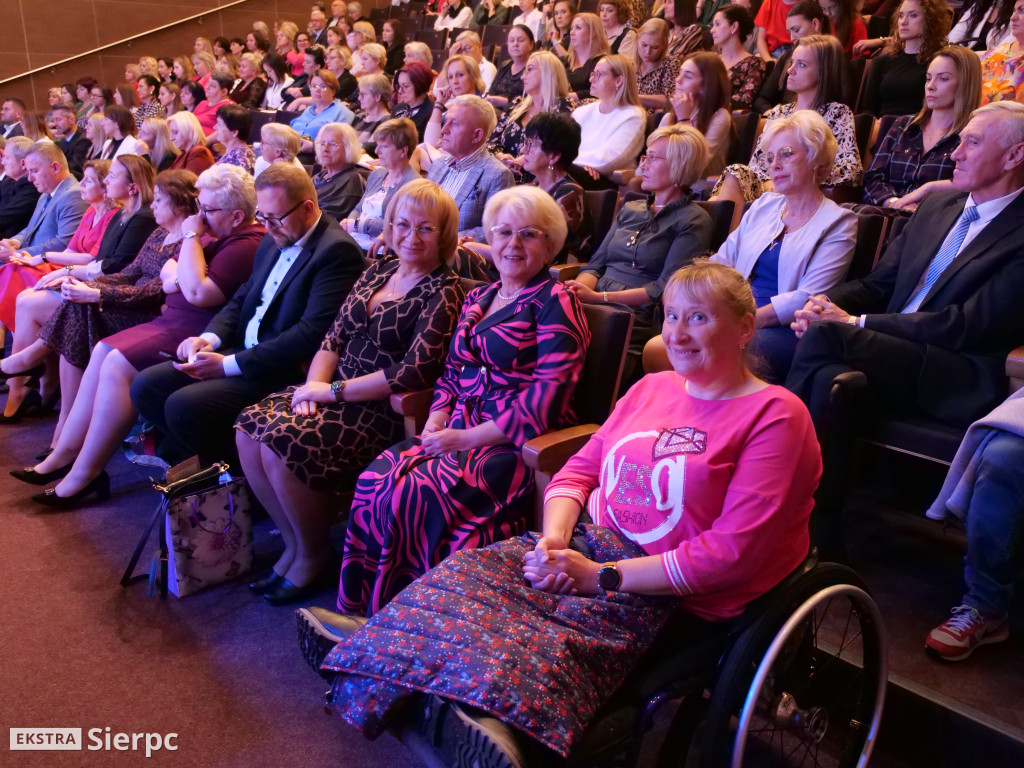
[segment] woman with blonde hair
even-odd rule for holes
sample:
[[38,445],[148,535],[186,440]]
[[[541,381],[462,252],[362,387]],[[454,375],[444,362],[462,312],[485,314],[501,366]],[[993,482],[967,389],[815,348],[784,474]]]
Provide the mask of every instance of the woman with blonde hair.
[[360,50],[358,58],[359,63],[358,74],[359,79],[368,75],[383,74],[387,58],[387,51],[385,47],[377,43],[367,43]]
[[193,50],[194,53],[206,52],[212,56],[213,52],[213,48],[212,43],[209,38],[199,36],[195,39]]
[[362,148],[354,128],[346,123],[332,122],[324,125],[319,131],[315,144],[316,158],[322,170],[313,177],[319,206],[324,212],[339,222],[345,219],[358,203],[364,192],[365,184],[356,164],[362,154]]
[[631,61],[620,55],[607,55],[599,60],[591,75],[591,94],[599,100],[579,107],[571,115],[581,127],[582,140],[575,165],[588,173],[579,175],[582,183],[587,175],[596,182],[591,187],[606,188],[610,182],[601,178],[618,169],[634,166],[639,152],[643,145],[646,113],[641,106],[637,88],[635,71]]
[[169,168],[188,170],[198,175],[214,164],[214,157],[206,145],[206,137],[202,127],[195,115],[187,111],[182,111],[168,118],[169,134],[172,141],[180,151]]
[[646,21],[638,31],[634,63],[637,73],[637,83],[641,104],[651,111],[664,108],[667,98],[673,93],[680,65],[679,58],[668,56],[669,24],[661,19],[653,18]]
[[400,189],[388,211],[385,237],[393,253],[370,266],[353,287],[310,366],[306,383],[269,396],[241,412],[234,426],[241,465],[255,493],[281,531],[285,549],[268,576],[252,583],[249,588],[276,606],[314,595],[335,560],[328,532],[336,514],[337,492],[350,487],[355,475],[379,453],[402,438],[402,419],[389,408],[388,397],[395,393],[431,387],[443,370],[445,356],[464,295],[458,277],[445,265],[457,247],[458,211],[452,198],[432,182],[415,179]]
[[211,53],[203,51],[195,53],[191,56],[191,61],[195,71],[195,76],[192,78],[205,90],[212,76],[216,70],[216,63]]
[[147,118],[139,130],[139,139],[145,143],[149,149],[148,156],[151,162],[158,173],[164,170],[168,170],[181,152],[171,139],[167,120],[160,118]]
[[217,58],[215,67],[216,71],[229,77],[233,80],[237,81],[239,77],[239,72],[240,58],[230,53],[228,53]]
[[347,43],[352,55],[353,63],[352,74],[358,76],[361,72],[361,68],[360,54],[364,45],[373,43],[377,43],[376,32],[372,24],[363,21],[354,23],[352,30],[347,37]]
[[[775,106],[765,114],[766,125],[781,117],[788,117],[797,111],[807,109],[815,111],[822,116],[838,142],[838,150],[831,174],[825,182],[827,186],[855,186],[861,183],[863,171],[855,134],[853,114],[849,107],[841,101],[841,75],[845,54],[837,38],[829,35],[811,35],[799,39],[792,53],[787,79],[787,88],[796,94],[795,101]],[[741,212],[745,203],[755,200],[765,191],[770,191],[769,170],[762,142],[759,138],[749,165],[731,165],[726,168],[712,193],[712,199],[729,199],[736,203],[737,214]]]
[[416,61],[425,64],[428,68],[432,67],[433,61],[433,55],[431,50],[426,43],[419,41],[410,41],[405,44],[403,51],[406,63]]
[[531,55],[523,71],[523,95],[511,102],[508,109],[499,120],[487,146],[493,154],[515,173],[522,172],[520,158],[525,140],[525,129],[533,118],[544,112],[557,112],[567,114],[573,110],[569,97],[569,87],[564,67],[552,53],[542,51]]
[[260,61],[253,53],[246,53],[241,56],[239,66],[238,79],[229,92],[228,98],[246,109],[258,109],[262,104],[266,90],[267,84],[260,76]]
[[838,145],[833,134],[818,112],[801,110],[772,121],[765,129],[763,141],[774,191],[767,192],[754,202],[712,260],[737,269],[750,282],[757,306],[753,352],[766,362],[766,379],[777,383],[786,380],[798,338],[789,326],[810,295],[827,294],[843,281],[854,253],[857,228],[857,215],[823,196],[820,186],[830,176]]
[[570,28],[568,56],[562,61],[566,69],[570,90],[579,101],[590,97],[591,75],[600,58],[610,53],[609,45],[602,25],[598,16],[591,13],[579,13],[574,17]]
[[90,148],[85,159],[94,160],[102,158],[104,146],[108,139],[105,126],[105,119],[103,113],[94,113],[87,118],[86,124],[84,129],[86,138],[90,140]]
[[446,61],[435,85],[439,97],[433,104],[432,113],[424,131],[424,144],[439,148],[446,104],[456,97],[463,95],[481,95],[485,90],[484,82],[476,61],[467,55],[454,54]]

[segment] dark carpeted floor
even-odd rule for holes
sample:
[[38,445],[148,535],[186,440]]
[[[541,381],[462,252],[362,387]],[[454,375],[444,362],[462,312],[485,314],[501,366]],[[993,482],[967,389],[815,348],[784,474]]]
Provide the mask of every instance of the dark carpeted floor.
[[[0,686],[0,727],[4,740],[10,727],[53,727],[108,728],[113,732],[178,733],[178,751],[157,753],[148,761],[143,753],[1,751],[0,766],[151,765],[255,768],[259,766],[411,766],[416,764],[404,747],[387,735],[372,743],[323,710],[325,684],[303,664],[297,649],[293,609],[272,607],[246,589],[244,579],[179,600],[148,597],[145,583],[122,589],[117,582],[159,496],[150,489],[147,472],[118,457],[111,464],[113,495],[110,501],[71,512],[51,512],[29,501],[36,489],[8,477],[7,470],[32,463],[30,457],[46,445],[55,421],[30,421],[0,428],[0,515]],[[257,538],[257,555],[267,564],[277,543],[264,520]],[[332,606],[333,591],[326,591],[316,603]]]
[[[297,649],[292,609],[271,607],[245,589],[246,578],[181,600],[148,598],[145,583],[121,589],[118,578],[159,497],[149,487],[148,472],[118,457],[111,464],[113,498],[72,512],[50,512],[28,500],[37,489],[8,478],[7,470],[32,463],[30,457],[47,444],[53,419],[0,427],[0,515],[0,684],[0,727],[75,727],[123,732],[178,733],[178,751],[158,753],[148,761],[141,752],[113,756],[105,752],[1,752],[1,766],[152,765],[255,768],[262,766],[404,767],[417,764],[403,746],[388,736],[371,743],[323,710],[324,683],[304,666]],[[948,612],[959,596],[960,539],[862,492],[848,508],[853,565],[866,577],[885,613],[892,642],[892,668],[900,674],[1017,728],[1024,728],[1018,697],[1024,688],[1024,664],[1018,639],[980,652],[968,663],[943,666],[922,654],[923,635]],[[257,553],[262,566],[271,563],[278,544],[265,520],[257,530]],[[332,606],[334,590],[326,590],[315,603]],[[1013,628],[1019,638],[1024,614],[1018,610]],[[872,764],[896,765],[883,757]]]

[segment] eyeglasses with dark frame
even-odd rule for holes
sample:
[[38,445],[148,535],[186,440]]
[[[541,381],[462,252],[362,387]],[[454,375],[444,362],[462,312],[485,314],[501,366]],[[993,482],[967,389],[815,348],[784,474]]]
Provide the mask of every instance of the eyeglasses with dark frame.
[[279,228],[283,226],[284,220],[300,207],[306,201],[302,200],[285,213],[279,216],[269,216],[261,212],[255,213],[255,219],[265,226],[270,226],[275,228]]

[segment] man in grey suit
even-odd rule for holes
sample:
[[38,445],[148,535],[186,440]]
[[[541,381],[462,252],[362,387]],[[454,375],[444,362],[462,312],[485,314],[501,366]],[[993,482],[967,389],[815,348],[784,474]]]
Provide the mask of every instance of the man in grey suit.
[[79,184],[69,171],[66,158],[59,148],[49,141],[42,141],[35,144],[25,157],[24,162],[28,177],[40,193],[33,216],[23,230],[8,239],[0,240],[0,261],[7,263],[16,252],[23,256],[44,256],[48,252],[65,250],[89,206],[81,197]]
[[455,200],[460,212],[459,236],[484,241],[482,222],[484,208],[490,195],[514,185],[514,178],[509,170],[487,150],[487,144],[497,122],[493,107],[486,100],[474,95],[462,95],[450,102],[442,133],[441,148],[450,156],[438,158],[431,167],[427,178],[436,183]]

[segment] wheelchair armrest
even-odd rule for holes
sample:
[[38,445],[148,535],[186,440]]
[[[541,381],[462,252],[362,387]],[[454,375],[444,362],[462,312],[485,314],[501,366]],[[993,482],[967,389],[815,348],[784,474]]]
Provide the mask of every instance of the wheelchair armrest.
[[572,264],[552,265],[549,269],[549,273],[551,277],[561,282],[576,278],[584,264]]
[[571,456],[578,452],[599,428],[598,424],[585,424],[544,434],[525,443],[522,449],[522,453],[525,463],[532,469],[550,476],[560,469]]
[[1009,353],[1006,362],[1006,375],[1010,378],[1009,386],[1012,393],[1024,386],[1024,347],[1018,347]]
[[393,410],[404,417],[405,433],[407,440],[420,434],[426,421],[433,396],[433,390],[419,390],[410,392],[397,393],[390,396],[389,400]]

